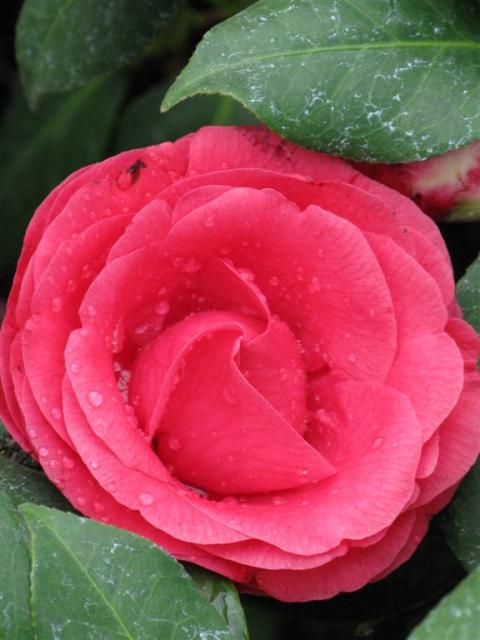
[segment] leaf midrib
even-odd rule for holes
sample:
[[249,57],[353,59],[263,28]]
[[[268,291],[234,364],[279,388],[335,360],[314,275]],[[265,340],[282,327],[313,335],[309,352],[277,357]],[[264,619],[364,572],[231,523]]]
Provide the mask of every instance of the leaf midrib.
[[[278,51],[256,56],[244,57],[237,62],[217,66],[203,74],[183,84],[182,93],[185,93],[186,88],[197,84],[210,76],[226,71],[245,66],[252,62],[261,62],[283,57],[308,56],[325,53],[351,51],[364,51],[386,49],[408,48],[413,49],[426,49],[430,48],[480,50],[480,42],[468,40],[464,41],[448,40],[441,41],[437,40],[406,41],[402,40],[393,40],[365,43],[352,43],[337,45],[333,45],[314,47],[307,49],[296,49],[284,51]],[[168,104],[169,100],[165,99],[164,104]],[[167,94],[167,99],[169,94],[173,88]]]
[[[112,616],[117,622],[119,626],[123,631],[127,640],[135,640],[135,638],[131,635],[129,630],[119,615],[113,604],[108,599],[99,587],[93,577],[64,540],[60,536],[56,530],[51,525],[48,521],[36,512],[34,515],[38,518],[57,540],[78,567],[87,580],[92,586],[102,600],[111,612]],[[32,536],[36,533],[32,530]],[[30,524],[28,520],[26,524]]]

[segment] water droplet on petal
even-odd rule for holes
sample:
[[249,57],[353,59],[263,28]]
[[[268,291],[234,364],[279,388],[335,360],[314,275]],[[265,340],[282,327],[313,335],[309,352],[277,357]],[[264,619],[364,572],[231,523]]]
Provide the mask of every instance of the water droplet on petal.
[[100,465],[99,464],[97,461],[94,460],[90,462],[90,467],[95,470],[99,468]]
[[155,307],[155,312],[159,315],[164,316],[168,313],[170,309],[170,304],[166,300],[159,302]]
[[93,506],[94,512],[98,514],[99,513],[103,512],[105,508],[104,504],[100,502],[94,502]]
[[51,306],[53,312],[58,312],[62,309],[63,305],[63,302],[61,298],[58,297],[54,297],[56,298],[53,298]]
[[76,290],[77,286],[77,282],[74,280],[69,280],[67,283],[66,290],[67,288],[67,292],[72,292]]
[[319,291],[322,289],[322,285],[317,277],[313,277],[310,282],[309,291],[310,293],[314,293]]
[[272,504],[276,506],[278,506],[283,505],[287,503],[287,501],[284,497],[278,496],[277,496],[272,499]]
[[79,369],[79,367],[78,363],[74,362],[72,362],[69,367],[70,372],[74,373],[74,374],[78,373]]
[[99,392],[95,391],[91,391],[90,393],[89,391],[88,397],[89,401],[92,406],[98,407],[102,405],[103,401],[103,395]]
[[43,446],[39,448],[38,452],[40,457],[47,457],[49,454],[49,449]]
[[79,506],[83,506],[85,505],[87,501],[85,497],[83,496],[78,496],[76,500],[76,501]]
[[27,431],[28,436],[33,439],[37,437],[37,435],[38,435],[36,430],[32,428],[29,428]]
[[74,468],[75,464],[75,462],[70,458],[66,456],[62,458],[62,465],[63,465],[65,469],[69,470]]
[[347,359],[348,359],[349,362],[354,363],[357,361],[357,357],[355,353],[354,354],[353,352],[349,354]]
[[212,216],[208,216],[210,217],[205,218],[204,223],[205,226],[209,228],[213,227],[215,225],[215,221],[213,217]]
[[179,438],[174,436],[169,436],[168,441],[168,445],[170,449],[175,450],[179,450],[182,446],[181,442]]
[[139,496],[140,503],[145,506],[149,506],[149,505],[153,504],[154,500],[153,496],[151,494],[147,493],[141,493]]
[[283,381],[287,380],[288,376],[288,372],[287,369],[282,367],[279,371],[279,377],[281,381]]
[[276,287],[277,286],[280,284],[280,281],[278,277],[277,276],[273,276],[269,278],[269,282],[271,285]]
[[379,448],[383,442],[384,439],[382,437],[378,437],[373,441],[372,448],[375,449]]
[[232,454],[227,454],[226,458],[228,462],[233,463],[235,460],[235,456]]
[[60,409],[56,407],[55,407],[51,409],[51,414],[54,420],[60,420],[62,416],[62,413]]
[[191,258],[185,262],[183,266],[183,270],[187,273],[192,274],[197,272],[200,268],[200,264],[195,258]]

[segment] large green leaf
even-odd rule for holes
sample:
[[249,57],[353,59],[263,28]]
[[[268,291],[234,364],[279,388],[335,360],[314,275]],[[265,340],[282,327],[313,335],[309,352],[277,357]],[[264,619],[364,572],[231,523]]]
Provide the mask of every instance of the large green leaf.
[[469,323],[473,325],[478,332],[480,332],[480,255],[468,269],[464,276],[459,281],[457,287],[457,297],[465,316]]
[[118,128],[119,132],[116,147],[118,151],[176,139],[203,126],[210,124],[220,125],[235,124],[242,125],[256,123],[256,119],[237,102],[226,96],[198,96],[179,105],[166,114],[160,114],[160,105],[167,88],[165,82],[155,86],[145,93],[131,102],[123,115]]
[[442,521],[449,544],[466,569],[471,571],[480,565],[480,461],[477,462],[463,481],[452,502],[442,517]]
[[74,510],[68,502],[58,490],[51,484],[43,473],[28,468],[20,464],[11,461],[0,455],[0,491],[7,495],[11,502],[15,507],[26,502],[31,502],[64,510]]
[[0,640],[32,640],[31,619],[29,601],[29,581],[30,565],[28,551],[22,526],[17,513],[6,494],[0,490]]
[[44,507],[24,504],[21,508],[31,534],[32,572],[31,601],[37,640],[51,640],[54,632],[64,640],[77,640],[81,638],[92,640],[233,640],[226,623],[204,596],[200,594],[180,564],[152,543],[128,532]]
[[32,104],[36,103],[41,94],[52,92],[66,91],[79,87],[96,76],[111,72],[126,65],[143,50],[175,14],[178,6],[177,0],[143,0],[139,3],[128,0],[32,0],[26,0],[23,5],[17,26],[16,49],[22,80]]
[[427,617],[423,623],[409,636],[409,640],[472,640],[479,637],[480,619],[480,567],[465,579],[447,596],[441,602]]
[[25,227],[35,208],[54,186],[72,171],[84,165],[102,159],[116,113],[125,90],[125,79],[118,77],[107,80],[95,80],[79,90],[66,96],[49,98],[36,113],[31,113],[19,88],[16,92],[3,120],[0,132],[0,209],[2,217],[2,225],[0,237],[0,268],[13,265],[18,255]]
[[[463,481],[452,502],[442,516],[442,521],[449,543],[459,559],[469,571],[480,565],[480,461],[479,459]],[[457,297],[466,318],[480,333],[480,257],[478,257],[460,280],[457,286]]]
[[245,617],[237,591],[230,581],[197,566],[193,565],[188,565],[187,569],[190,576],[200,591],[216,609],[218,612],[227,623],[231,633],[232,640],[248,640],[248,634]]
[[405,0],[399,2],[381,0],[262,0],[210,30],[199,45],[190,61],[166,96],[163,106],[166,110],[185,98],[198,93],[222,93],[238,99],[271,128],[288,138],[306,146],[357,159],[392,162],[419,160],[465,144],[480,136],[480,52],[478,3],[473,0]]

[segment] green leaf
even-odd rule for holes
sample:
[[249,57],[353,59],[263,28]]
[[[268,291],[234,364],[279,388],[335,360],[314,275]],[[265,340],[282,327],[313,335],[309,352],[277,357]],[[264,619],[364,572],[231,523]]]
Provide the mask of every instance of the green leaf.
[[480,48],[477,3],[472,0],[403,0],[399,3],[380,0],[261,0],[208,32],[165,98],[162,108],[169,109],[184,98],[200,93],[221,93],[236,98],[255,113],[265,124],[285,137],[306,146],[360,160],[395,162],[419,160],[460,146],[480,137]]
[[442,516],[442,522],[449,544],[466,569],[471,571],[480,565],[480,461],[477,462],[463,481],[452,502]]
[[465,579],[450,593],[440,603],[414,631],[409,637],[409,640],[472,640],[478,637],[480,622],[480,568],[477,568],[472,574]]
[[217,612],[198,591],[180,564],[152,543],[128,532],[44,507],[24,504],[21,508],[31,534],[32,574],[32,609],[37,640],[52,640],[52,630],[63,640],[86,638],[93,640],[190,640],[194,638],[209,640],[232,640],[227,626]]
[[114,119],[125,90],[125,79],[118,77],[107,80],[95,80],[80,90],[66,96],[49,98],[35,114],[30,111],[20,90],[16,91],[4,117],[0,131],[0,210],[2,214],[2,232],[0,238],[0,269],[6,266],[13,266],[18,256],[25,227],[35,208],[54,186],[75,169],[101,159],[104,155]]
[[0,490],[0,626],[0,640],[32,640],[32,632],[29,599],[29,580],[30,566],[28,550],[24,535],[24,531],[16,511],[6,494]]
[[145,93],[131,102],[123,115],[118,129],[119,133],[116,145],[118,151],[176,139],[203,126],[211,124],[221,125],[234,124],[240,125],[257,123],[256,119],[237,102],[228,97],[212,96],[199,96],[185,102],[165,114],[160,114],[160,105],[165,94],[167,86],[164,82],[155,86]]
[[462,308],[466,320],[476,328],[477,332],[480,332],[480,255],[468,269],[464,276],[460,280],[457,285],[457,299]]
[[[442,525],[445,531],[449,544],[466,569],[471,571],[480,565],[480,458],[464,479],[453,500],[446,511],[442,515]],[[480,333],[480,255],[457,284],[457,298],[463,310],[465,319]]]
[[64,510],[74,510],[68,502],[43,473],[28,468],[20,464],[11,461],[0,455],[0,491],[7,495],[14,507],[26,502],[31,502],[57,508]]
[[23,83],[32,104],[36,104],[41,94],[67,91],[81,86],[91,79],[123,67],[144,50],[150,42],[165,26],[176,13],[179,4],[177,0],[143,0],[139,3],[126,0],[26,0],[23,5],[17,25],[16,38],[16,51]]
[[248,640],[249,637],[247,629],[245,617],[238,594],[232,583],[228,580],[199,567],[194,565],[188,565],[187,570],[199,590],[215,608],[222,617],[227,623],[231,634],[232,640]]

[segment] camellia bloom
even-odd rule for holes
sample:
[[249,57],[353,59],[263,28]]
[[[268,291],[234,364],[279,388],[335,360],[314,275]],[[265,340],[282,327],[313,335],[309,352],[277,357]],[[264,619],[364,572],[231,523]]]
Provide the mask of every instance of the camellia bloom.
[[344,161],[288,144],[264,129],[208,127],[175,142],[127,152],[72,174],[41,204],[29,226],[1,334],[1,413],[13,437],[40,462],[46,473],[81,513],[149,537],[180,559],[191,561],[230,577],[250,591],[292,601],[327,598],[384,576],[410,557],[425,533],[429,517],[444,506],[479,452],[480,379],[475,367],[480,341],[457,307],[449,258],[436,226],[410,200],[359,173]]
[[399,191],[414,200],[424,212],[437,219],[447,217],[452,220],[459,219],[480,218],[480,140],[467,146],[424,161],[392,165],[359,163],[358,168],[367,175]]

